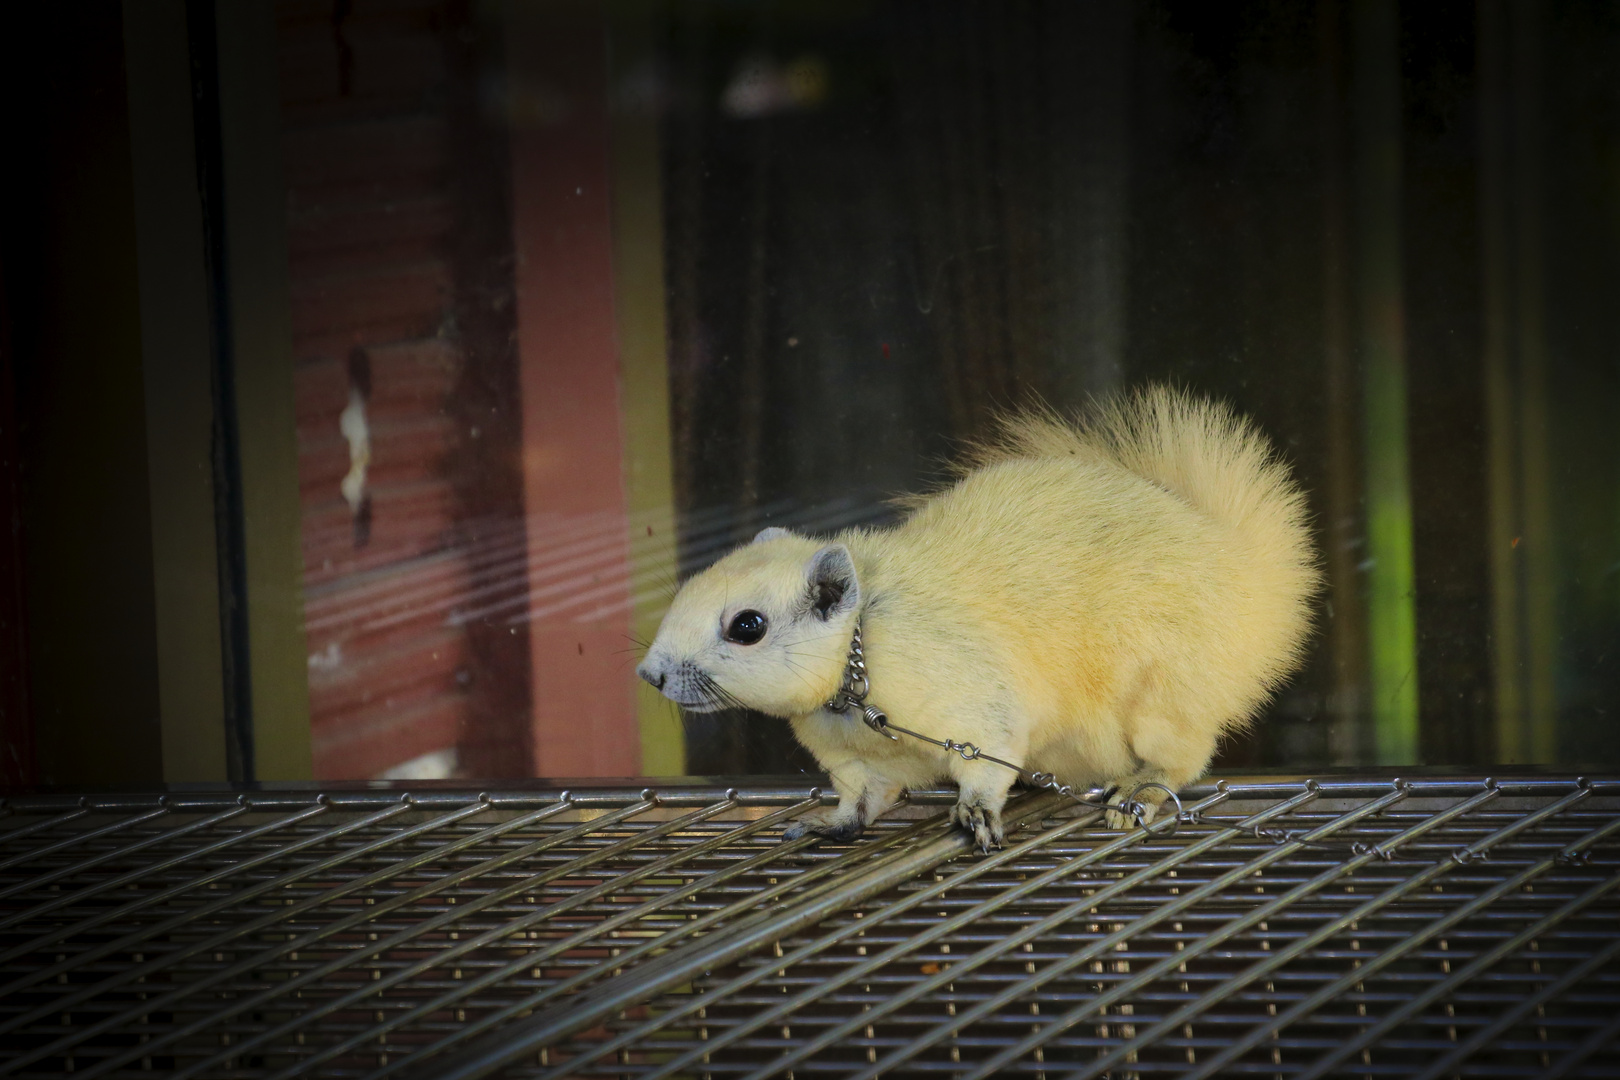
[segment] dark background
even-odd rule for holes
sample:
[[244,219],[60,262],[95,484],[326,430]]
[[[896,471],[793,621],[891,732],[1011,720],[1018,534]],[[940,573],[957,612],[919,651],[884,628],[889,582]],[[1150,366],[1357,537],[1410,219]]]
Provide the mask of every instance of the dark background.
[[[678,489],[686,506],[774,507],[739,521],[735,533],[850,493],[868,503],[936,481],[955,440],[980,432],[990,411],[1035,395],[1064,408],[1111,389],[1166,379],[1233,402],[1273,437],[1307,488],[1331,578],[1311,659],[1254,729],[1223,746],[1218,766],[1356,764],[1377,758],[1368,717],[1361,547],[1364,533],[1356,278],[1367,213],[1392,212],[1399,234],[1423,762],[1496,762],[1490,506],[1492,483],[1484,358],[1487,277],[1523,268],[1513,306],[1541,301],[1539,361],[1528,362],[1550,438],[1541,494],[1551,506],[1556,585],[1556,746],[1560,761],[1597,764],[1620,757],[1620,727],[1615,724],[1620,453],[1614,433],[1620,358],[1620,15],[1603,4],[1401,4],[1385,56],[1357,54],[1355,4],[956,3],[676,7],[665,21],[672,104],[665,130]],[[823,58],[831,75],[821,104],[760,117],[728,116],[713,106],[750,56]],[[765,770],[796,752],[779,727],[759,718],[688,718],[694,772]],[[1391,208],[1357,206],[1357,172],[1367,154],[1367,66],[1387,65],[1400,95],[1385,125],[1400,157],[1398,202]],[[1493,267],[1483,245],[1493,214],[1508,214],[1519,246]],[[1489,139],[1510,142],[1504,185],[1485,205]]]

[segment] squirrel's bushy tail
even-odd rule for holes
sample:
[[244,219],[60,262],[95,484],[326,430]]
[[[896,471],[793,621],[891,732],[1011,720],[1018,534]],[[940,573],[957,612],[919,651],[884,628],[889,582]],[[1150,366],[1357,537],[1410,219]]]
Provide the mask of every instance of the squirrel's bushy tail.
[[1302,600],[1317,588],[1317,561],[1310,537],[1305,496],[1263,435],[1249,422],[1224,405],[1165,386],[1154,386],[1104,402],[1075,424],[1044,408],[1003,416],[996,437],[972,447],[969,468],[1011,458],[1085,456],[1109,460],[1173,492],[1204,513],[1230,527],[1269,566],[1281,572]]

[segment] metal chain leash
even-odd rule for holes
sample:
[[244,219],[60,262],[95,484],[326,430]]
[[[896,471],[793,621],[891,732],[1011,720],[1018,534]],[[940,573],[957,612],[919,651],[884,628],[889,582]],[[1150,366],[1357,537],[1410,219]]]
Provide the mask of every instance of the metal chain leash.
[[1140,828],[1147,825],[1148,807],[1134,797],[1148,787],[1163,790],[1176,806],[1175,824],[1167,835],[1173,835],[1180,823],[1197,823],[1199,816],[1185,810],[1177,794],[1165,785],[1155,782],[1138,785],[1123,803],[1094,800],[1083,795],[1051,773],[1032,771],[988,753],[975,744],[931,737],[893,723],[882,710],[865,701],[870,692],[870,680],[865,661],[861,625],[856,622],[840,688],[824,706],[830,711],[846,715],[852,709],[858,710],[863,721],[874,731],[898,742],[896,732],[957,754],[967,761],[983,760],[1012,770],[1028,786],[1058,793],[1089,809],[1110,810],[1132,818]]
[[[1137,799],[1138,794],[1153,787],[1163,791],[1176,808],[1174,824],[1165,836],[1172,836],[1181,824],[1205,824],[1239,828],[1257,839],[1279,845],[1294,842],[1313,849],[1360,855],[1373,854],[1386,862],[1409,857],[1366,841],[1326,841],[1305,839],[1310,830],[1286,829],[1273,826],[1243,826],[1238,819],[1213,818],[1185,809],[1177,793],[1166,785],[1151,781],[1136,786],[1122,802],[1107,801],[1118,789],[1105,792],[1101,802],[1085,796],[1049,772],[1033,771],[988,753],[972,743],[928,736],[893,723],[882,710],[866,701],[870,691],[870,679],[865,660],[861,626],[857,620],[839,690],[823,706],[830,711],[847,715],[851,709],[858,710],[862,721],[875,732],[899,742],[896,732],[961,756],[966,761],[986,761],[1012,770],[1029,787],[1056,792],[1087,808],[1115,812],[1132,818],[1139,827],[1146,827],[1149,807]],[[1483,854],[1472,854],[1473,861],[1483,860]]]

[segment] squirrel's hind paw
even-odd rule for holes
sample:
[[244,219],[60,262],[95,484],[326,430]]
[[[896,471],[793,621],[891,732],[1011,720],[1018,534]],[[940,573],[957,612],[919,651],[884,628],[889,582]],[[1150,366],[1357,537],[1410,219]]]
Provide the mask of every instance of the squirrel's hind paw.
[[[1105,815],[1105,827],[1112,830],[1129,830],[1137,827],[1139,823],[1135,816],[1127,814],[1117,810],[1109,809]],[[1144,803],[1142,807],[1142,813],[1140,824],[1144,826],[1151,824],[1156,814],[1158,806]]]
[[1139,776],[1123,780],[1109,789],[1107,798],[1110,803],[1134,809],[1137,813],[1129,813],[1119,809],[1109,809],[1105,815],[1106,828],[1117,830],[1128,830],[1140,826],[1145,827],[1153,822],[1165,797],[1161,781],[1156,778],[1144,778]]

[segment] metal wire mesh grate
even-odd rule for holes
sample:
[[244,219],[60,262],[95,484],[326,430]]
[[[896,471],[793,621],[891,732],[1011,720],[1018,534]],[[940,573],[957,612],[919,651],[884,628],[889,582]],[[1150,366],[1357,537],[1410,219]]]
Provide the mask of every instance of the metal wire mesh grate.
[[1545,778],[1505,781],[1433,779],[1231,782],[1190,793],[1188,818],[1126,833],[1105,831],[1096,815],[1043,793],[1014,800],[1008,849],[979,855],[941,817],[950,793],[922,793],[853,845],[780,840],[781,825],[820,800],[811,788],[451,792],[218,793],[10,800],[0,821],[0,1073],[16,1076],[165,1072],[180,1076],[793,1076],[1620,1076],[1620,783]]

